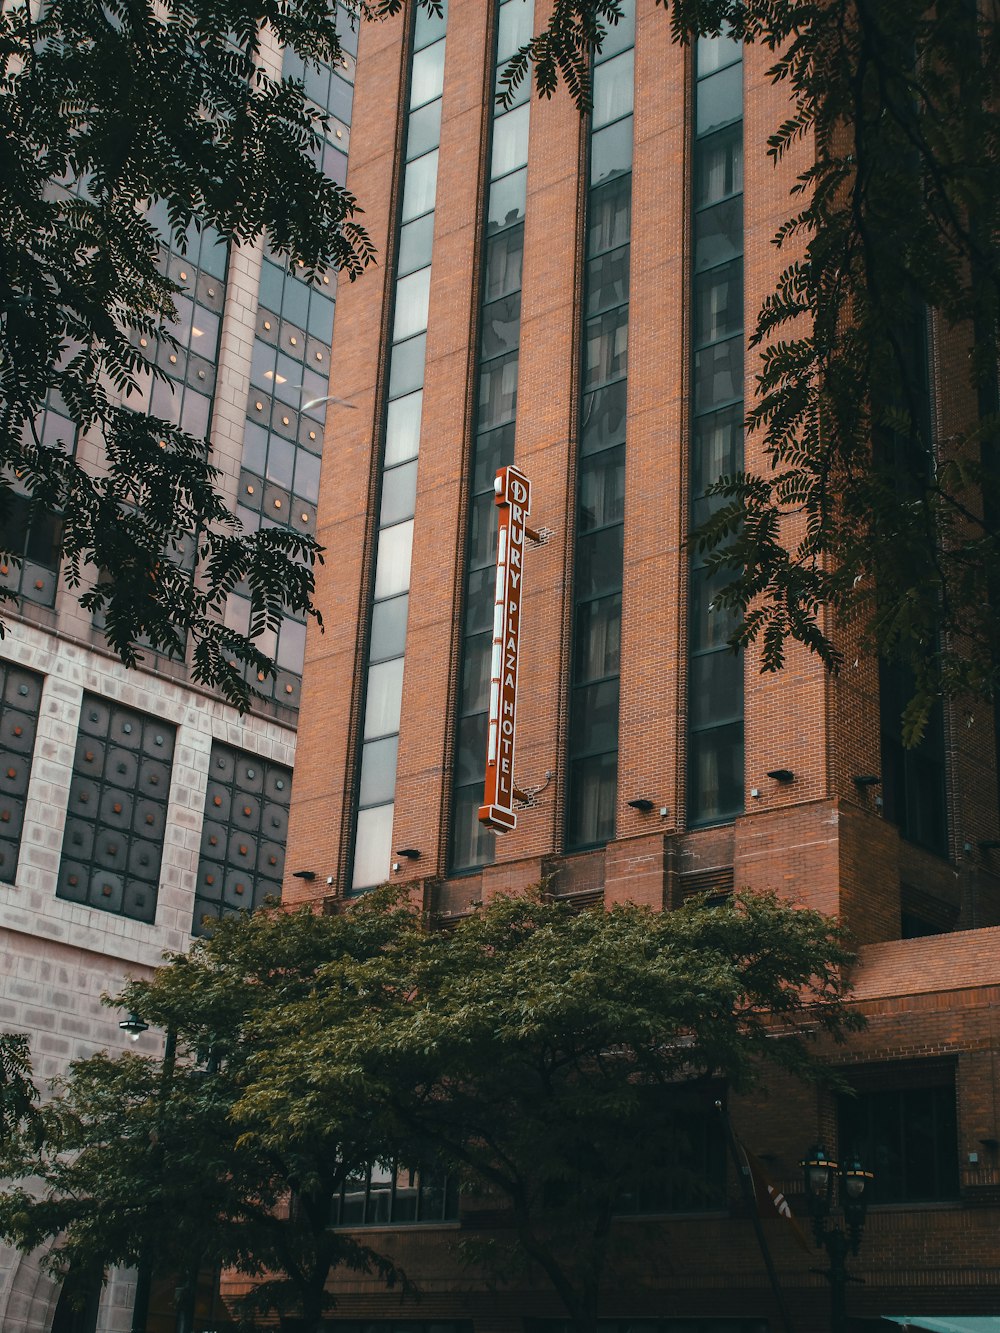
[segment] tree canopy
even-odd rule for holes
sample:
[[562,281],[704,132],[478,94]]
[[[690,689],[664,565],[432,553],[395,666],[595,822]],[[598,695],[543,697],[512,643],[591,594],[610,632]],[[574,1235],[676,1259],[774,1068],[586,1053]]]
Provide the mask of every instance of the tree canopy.
[[[764,669],[780,667],[788,640],[799,640],[837,669],[846,621],[862,629],[868,647],[901,664],[916,681],[906,732],[915,741],[938,694],[993,696],[999,664],[997,314],[1000,303],[1000,27],[993,4],[855,0],[661,0],[677,42],[725,30],[774,54],[770,77],[789,92],[789,109],[769,141],[777,165],[796,142],[809,137],[814,161],[791,185],[790,216],[774,239],[792,253],[773,290],[765,296],[754,337],[763,359],[748,424],[762,436],[769,470],[716,479],[717,510],[697,538],[729,580],[718,599],[744,611],[739,642],[761,641]],[[0,14],[0,166],[8,186],[0,239],[0,500],[28,496],[34,516],[55,512],[66,573],[124,661],[135,663],[142,643],[176,654],[191,640],[194,676],[245,707],[249,677],[273,667],[256,642],[287,611],[313,613],[315,541],[285,529],[243,532],[220,498],[206,441],[127,405],[165,372],[155,363],[172,345],[177,285],[158,268],[159,238],[146,206],[158,204],[174,244],[207,226],[239,246],[267,231],[272,247],[314,271],[336,267],[353,279],[373,257],[356,201],[318,168],[311,152],[321,119],[297,82],[269,76],[261,52],[271,35],[304,58],[337,64],[343,53],[335,6],[222,0],[215,6],[54,0],[37,19],[21,0]],[[621,13],[619,0],[555,0],[546,28],[507,66],[502,88],[531,76],[544,96],[564,81],[582,108],[588,104],[590,58]],[[935,428],[926,373],[928,310],[937,335],[954,340],[970,398],[944,439]],[[223,626],[220,612],[237,583],[249,591],[252,612],[246,635]],[[354,21],[397,13],[405,0],[348,0]],[[52,438],[41,413],[57,405],[74,438]],[[82,432],[98,453],[85,467],[76,442]]]
[[856,1022],[846,1007],[848,955],[838,928],[824,917],[761,896],[663,914],[632,906],[579,913],[540,894],[497,899],[449,931],[430,931],[395,890],[372,894],[338,916],[273,912],[233,918],[114,1000],[170,1033],[165,1057],[99,1054],[72,1065],[61,1091],[41,1108],[43,1134],[16,1134],[0,1155],[0,1172],[38,1178],[42,1190],[14,1185],[0,1195],[0,1234],[27,1250],[52,1239],[48,1261],[58,1274],[154,1259],[158,1272],[190,1275],[202,1261],[232,1267],[254,1282],[242,1310],[292,1312],[316,1330],[329,1303],[326,1280],[341,1265],[405,1282],[392,1261],[337,1224],[340,1190],[377,1163],[440,1167],[509,1208],[517,1247],[546,1274],[578,1329],[592,1330],[613,1220],[644,1178],[674,1197],[695,1198],[706,1187],[695,1169],[689,1096],[712,1116],[714,1099],[755,1084],[770,1065],[815,1078],[824,1068],[812,1041],[822,1033],[837,1037]]
[[[289,611],[313,613],[313,568],[320,550],[310,536],[280,528],[245,531],[221,499],[207,441],[142,408],[176,346],[179,282],[162,270],[162,240],[183,252],[207,228],[234,245],[250,245],[266,230],[273,251],[301,265],[307,277],[332,268],[355,279],[374,255],[351,194],[323,173],[313,154],[324,119],[294,79],[272,77],[263,52],[275,40],[308,62],[342,63],[342,24],[396,12],[403,0],[348,0],[347,8],[306,0],[291,6],[260,0],[189,4],[174,0],[54,0],[42,7],[17,0],[0,12],[0,174],[6,187],[0,224],[0,557],[20,559],[14,496],[22,497],[36,523],[55,513],[57,542],[69,583],[82,589],[81,604],[103,619],[106,640],[128,666],[138,661],[140,643],[181,657],[191,639],[194,676],[242,707],[249,699],[246,677],[273,668],[254,641]],[[240,583],[251,600],[249,631],[240,634],[221,623],[226,597]]]

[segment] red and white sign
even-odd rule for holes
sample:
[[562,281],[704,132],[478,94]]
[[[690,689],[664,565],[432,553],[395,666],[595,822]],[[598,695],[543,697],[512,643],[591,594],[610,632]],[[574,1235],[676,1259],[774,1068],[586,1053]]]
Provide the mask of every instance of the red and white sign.
[[478,813],[479,820],[486,826],[500,832],[512,831],[517,824],[514,810],[515,788],[513,770],[516,727],[516,702],[519,648],[519,629],[523,582],[523,561],[526,534],[525,521],[530,509],[530,481],[512,465],[498,470],[494,486],[499,515],[492,651],[490,701],[484,802]]

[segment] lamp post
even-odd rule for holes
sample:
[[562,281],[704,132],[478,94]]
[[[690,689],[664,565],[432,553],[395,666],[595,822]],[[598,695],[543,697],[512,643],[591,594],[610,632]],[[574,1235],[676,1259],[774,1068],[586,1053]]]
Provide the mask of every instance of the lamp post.
[[[862,1282],[846,1273],[847,1254],[856,1255],[860,1245],[868,1204],[867,1186],[874,1178],[873,1173],[864,1167],[856,1154],[851,1154],[842,1165],[831,1158],[822,1145],[816,1145],[800,1164],[804,1173],[805,1191],[817,1247],[826,1249],[830,1268],[819,1271],[829,1280],[831,1295],[831,1333],[847,1333],[846,1287],[848,1282]],[[828,1225],[834,1201],[834,1181],[839,1174],[840,1198],[844,1227]]]
[[[151,1295],[154,1255],[152,1246],[147,1243],[142,1249],[136,1271],[136,1281],[130,1333],[146,1333]],[[176,1062],[176,1032],[172,1026],[166,1029],[162,1067],[158,1093],[158,1118],[161,1130],[167,1100]],[[135,1042],[150,1027],[137,1012],[131,1010],[126,1019],[119,1021],[119,1028]],[[159,1142],[150,1146],[155,1151],[162,1148],[162,1133]]]

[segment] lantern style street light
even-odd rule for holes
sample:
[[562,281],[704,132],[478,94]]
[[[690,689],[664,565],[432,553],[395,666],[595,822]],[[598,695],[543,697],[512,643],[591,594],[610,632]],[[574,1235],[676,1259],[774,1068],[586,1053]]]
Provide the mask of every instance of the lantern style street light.
[[[800,1164],[803,1169],[805,1189],[816,1245],[826,1250],[830,1267],[820,1271],[829,1280],[831,1295],[831,1333],[848,1333],[846,1290],[848,1282],[860,1283],[862,1279],[851,1277],[846,1270],[847,1254],[856,1255],[860,1245],[869,1200],[868,1187],[875,1175],[865,1168],[856,1154],[851,1154],[842,1165],[830,1157],[822,1145],[816,1145]],[[845,1228],[829,1224],[834,1201],[834,1183],[839,1174],[839,1193]]]

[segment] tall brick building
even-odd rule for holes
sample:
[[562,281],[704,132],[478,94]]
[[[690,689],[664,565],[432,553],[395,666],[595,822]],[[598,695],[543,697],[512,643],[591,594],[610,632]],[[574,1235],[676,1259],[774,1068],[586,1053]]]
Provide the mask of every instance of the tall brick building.
[[[855,989],[868,1029],[831,1056],[858,1091],[854,1101],[778,1084],[752,1104],[730,1102],[734,1125],[795,1203],[799,1159],[814,1141],[860,1144],[878,1178],[850,1300],[855,1314],[1000,1314],[1000,991],[996,757],[989,709],[944,709],[919,751],[903,751],[898,725],[901,684],[858,649],[838,680],[796,648],[781,673],[761,675],[756,652],[733,656],[708,575],[684,541],[714,476],[767,463],[741,424],[757,366],[746,336],[783,260],[770,244],[810,145],[775,173],[764,148],[787,103],[766,75],[772,54],[719,38],[673,47],[662,8],[636,0],[595,65],[593,114],[582,122],[564,92],[541,104],[523,92],[504,110],[492,98],[497,68],[548,14],[542,0],[451,0],[443,20],[421,12],[361,33],[349,185],[362,200],[383,264],[342,295],[333,349],[338,393],[360,410],[330,409],[317,531],[328,552],[318,587],[327,633],[308,635],[285,901],[342,900],[386,879],[409,886],[433,922],[448,923],[494,893],[550,879],[552,891],[582,904],[634,900],[667,911],[698,890],[767,889],[845,919],[860,950]],[[679,1218],[666,1211],[621,1219],[626,1258],[605,1292],[608,1319],[680,1319],[671,1327],[731,1333],[781,1326],[732,1177],[712,1208]],[[338,1327],[370,1319],[502,1333],[559,1312],[551,1293],[530,1274],[496,1289],[457,1269],[451,1231],[488,1225],[469,1203],[404,1228],[389,1179],[364,1186],[343,1217],[389,1228],[383,1240],[422,1290],[417,1303],[354,1281],[339,1292]],[[525,559],[515,780],[525,796],[514,831],[494,836],[479,825],[489,698],[498,467],[513,463],[531,480],[533,529]],[[817,1262],[773,1223],[775,1263],[799,1330],[825,1328],[827,1293]],[[974,412],[954,350],[927,319],[928,408],[941,437]]]
[[[281,890],[306,625],[292,617],[262,646],[276,655],[279,669],[269,695],[244,716],[191,680],[189,664],[150,653],[137,670],[127,670],[109,653],[98,626],[60,579],[53,530],[28,518],[27,504],[15,496],[10,518],[25,557],[22,565],[0,565],[0,583],[17,595],[1,609],[8,631],[0,643],[0,1029],[29,1033],[37,1078],[59,1076],[70,1060],[130,1045],[117,1024],[123,1015],[100,1004],[100,997],[159,964],[165,951],[183,951],[209,918],[244,909]],[[209,228],[200,237],[192,230],[184,253],[163,245],[162,262],[185,292],[177,301],[179,350],[161,361],[170,379],[126,400],[138,410],[173,419],[194,435],[208,435],[224,499],[249,527],[272,524],[315,531],[337,275],[306,283],[264,244],[230,251]],[[116,1271],[89,1310],[75,1317],[38,1260],[0,1246],[0,1325],[5,1333],[114,1333],[131,1327],[135,1275]],[[307,96],[330,117],[321,156],[325,172],[343,184],[346,175],[357,30],[340,7],[346,61],[341,68],[304,68],[270,42],[260,56],[271,74],[304,77]],[[40,424],[43,437],[69,439],[73,427],[53,403]],[[227,607],[234,624],[245,630],[250,604],[237,593]],[[100,468],[101,448],[84,437],[77,454]],[[164,1035],[150,1030],[136,1049],[155,1054]],[[171,1326],[172,1292],[165,1292],[164,1326]]]

